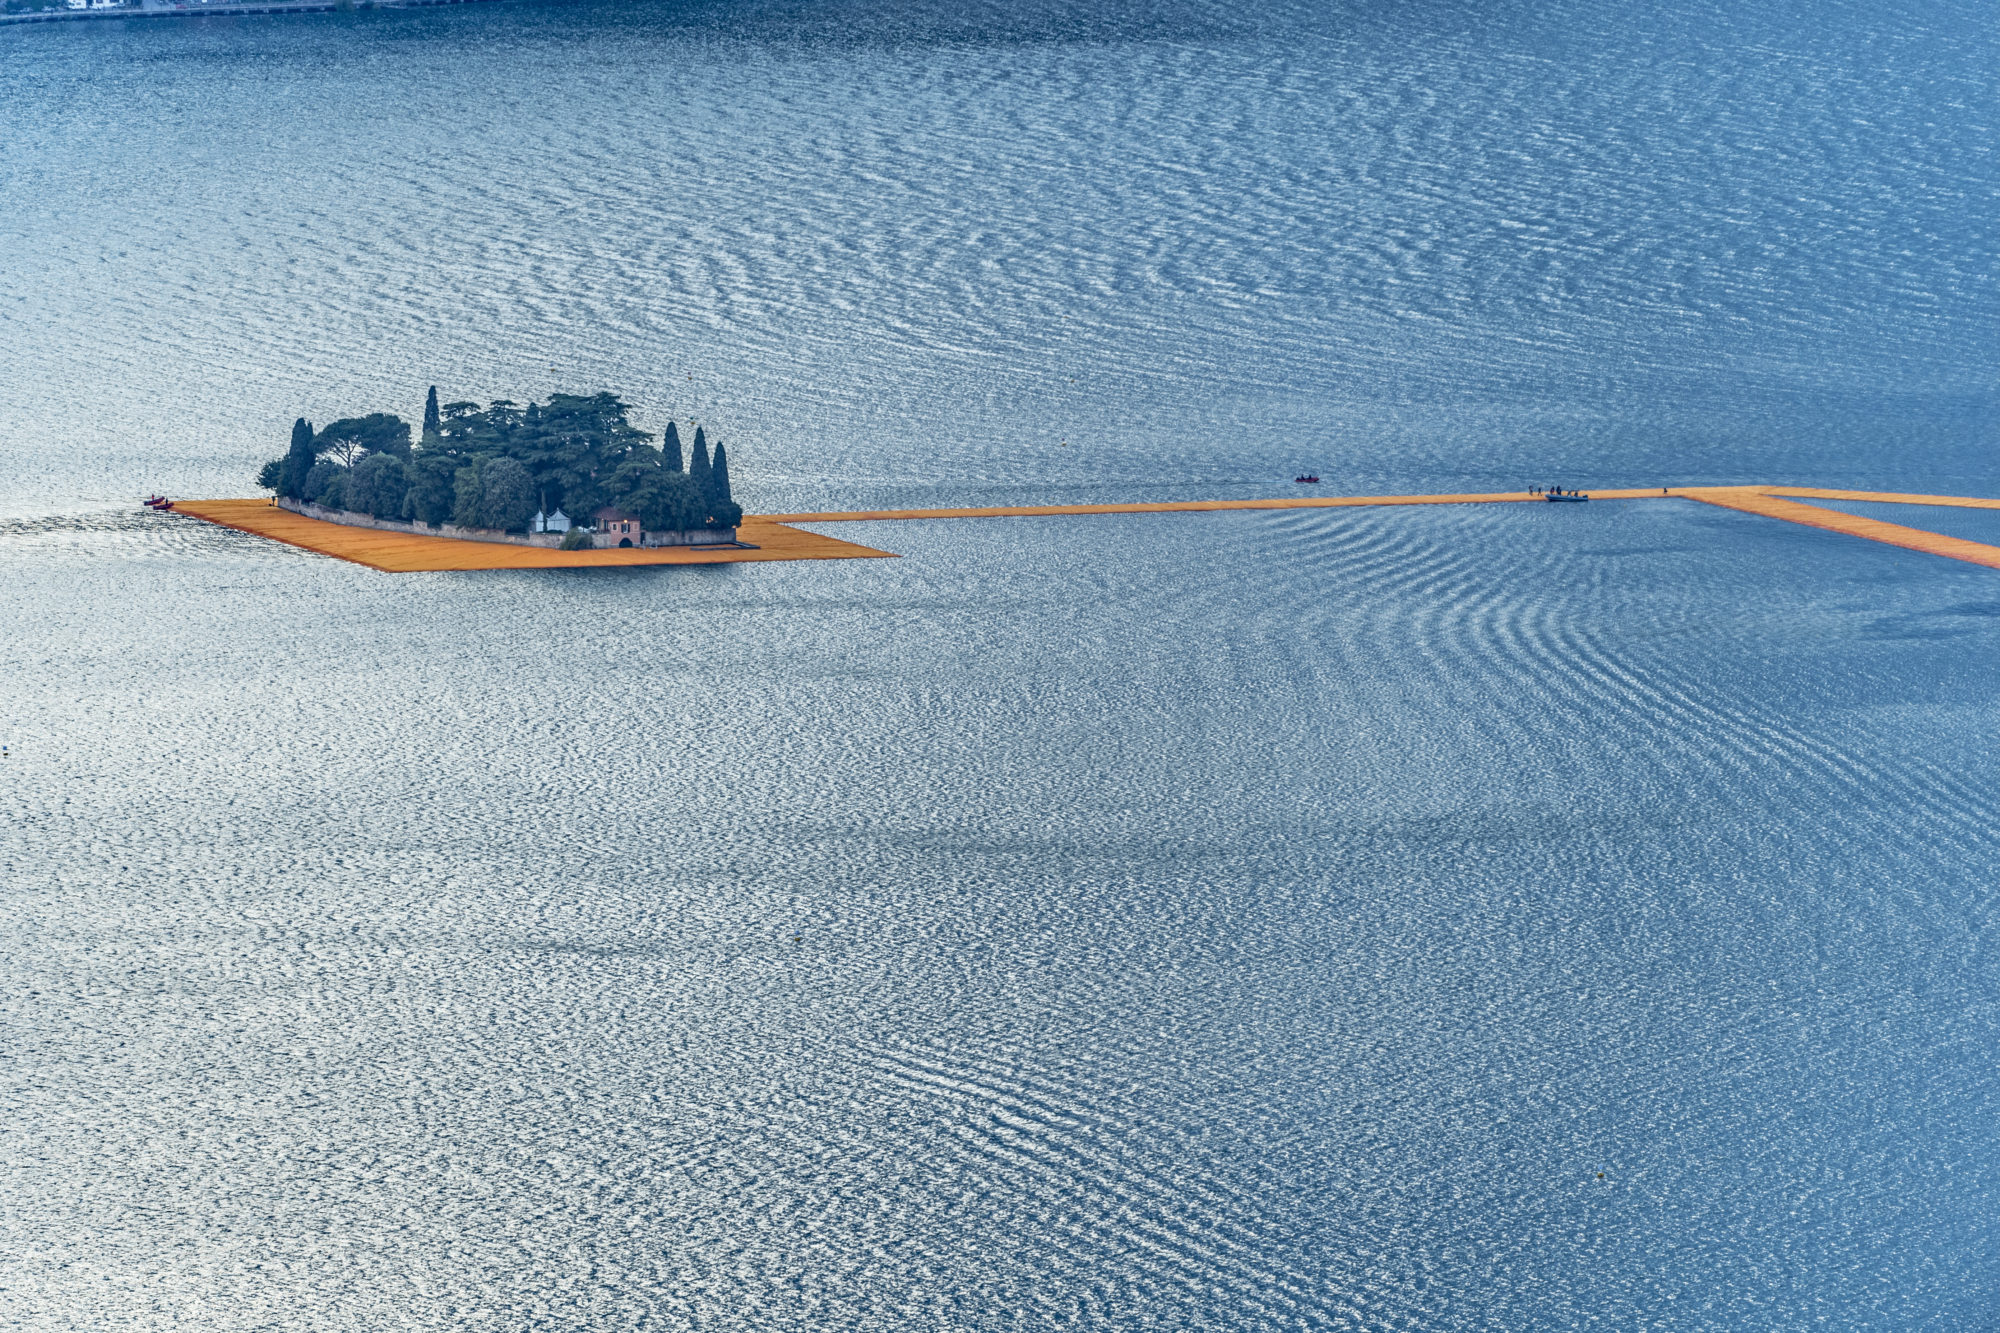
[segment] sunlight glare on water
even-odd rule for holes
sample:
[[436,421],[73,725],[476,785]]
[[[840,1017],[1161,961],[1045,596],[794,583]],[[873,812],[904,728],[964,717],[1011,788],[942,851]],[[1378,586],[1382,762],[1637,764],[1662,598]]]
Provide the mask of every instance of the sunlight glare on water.
[[[738,3],[569,3],[0,28],[0,742],[0,1313],[19,1329],[1981,1328],[2000,1301],[1996,1241],[1995,573],[1680,500],[826,525],[899,561],[390,576],[134,505],[140,494],[243,495],[296,417],[419,411],[425,386],[477,400],[616,387],[649,427],[700,420],[728,437],[738,496],[754,511],[1278,495],[1306,467],[1341,494],[1736,480],[1994,495],[1993,27],[1974,5],[1369,5]],[[1985,516],[1849,509],[1977,537]]]

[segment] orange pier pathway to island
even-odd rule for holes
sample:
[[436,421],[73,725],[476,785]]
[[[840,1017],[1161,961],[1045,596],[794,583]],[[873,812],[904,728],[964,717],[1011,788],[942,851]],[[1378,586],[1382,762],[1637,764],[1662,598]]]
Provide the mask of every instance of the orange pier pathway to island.
[[387,572],[451,571],[678,565],[884,557],[891,554],[784,525],[763,517],[746,516],[738,531],[739,541],[750,547],[673,547],[564,551],[551,548],[467,540],[342,525],[293,513],[263,500],[176,501],[173,511]]
[[[1295,497],[1266,499],[907,510],[849,511],[746,516],[737,532],[745,547],[679,547],[569,551],[411,534],[342,525],[298,515],[259,499],[178,502],[173,511],[388,572],[449,571],[677,565],[888,557],[892,554],[799,529],[800,523],[1106,515],[1491,503],[1541,502],[1542,496],[1523,492],[1356,497]],[[1594,500],[1691,500],[1998,569],[2000,548],[1803,503],[1812,499],[2000,509],[2000,500],[1991,499],[1779,486],[1692,487],[1592,490]]]

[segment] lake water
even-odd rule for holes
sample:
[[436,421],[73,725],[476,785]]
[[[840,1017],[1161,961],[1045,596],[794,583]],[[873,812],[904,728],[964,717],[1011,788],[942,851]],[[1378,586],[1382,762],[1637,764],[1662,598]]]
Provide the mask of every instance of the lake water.
[[[1994,26],[1976,4],[1827,5],[711,3],[486,4],[420,12],[0,28],[0,1151],[0,1316],[20,1329],[1982,1328],[2000,1299],[1999,873],[2000,587],[1991,571],[1680,501],[840,525],[900,561],[392,577],[136,507],[139,494],[240,495],[292,422],[423,402],[618,387],[648,426],[700,420],[725,436],[750,510],[1271,495],[1310,466],[1338,493],[1752,481],[2000,496]],[[1985,535],[1981,514],[1848,505],[1891,520]]]

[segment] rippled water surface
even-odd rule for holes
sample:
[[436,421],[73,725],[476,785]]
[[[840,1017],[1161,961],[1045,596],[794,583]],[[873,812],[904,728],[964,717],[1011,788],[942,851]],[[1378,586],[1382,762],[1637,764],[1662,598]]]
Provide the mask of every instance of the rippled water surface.
[[[1994,28],[1981,5],[745,4],[698,4],[494,4],[404,13],[0,29],[0,1202],[0,1318],[21,1329],[1977,1329],[2000,1303],[1997,931],[2000,594],[1992,571],[1681,501],[828,525],[900,561],[392,577],[132,505],[138,493],[240,494],[296,416],[418,409],[426,384],[477,399],[617,386],[649,425],[699,418],[724,433],[751,510],[1274,494],[1303,466],[1346,493],[1740,480],[1995,495]],[[1992,541],[1981,512],[1845,506]]]

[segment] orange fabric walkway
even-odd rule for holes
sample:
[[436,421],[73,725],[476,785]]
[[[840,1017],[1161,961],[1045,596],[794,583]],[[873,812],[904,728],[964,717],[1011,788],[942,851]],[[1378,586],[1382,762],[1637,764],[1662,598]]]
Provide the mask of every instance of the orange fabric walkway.
[[891,554],[790,527],[759,517],[746,517],[738,530],[739,540],[759,549],[676,547],[572,551],[420,535],[337,524],[292,513],[262,500],[176,501],[174,511],[388,572],[446,571],[708,564],[854,558],[891,558]]
[[[291,513],[259,499],[177,502],[177,512],[390,572],[724,563],[882,557],[892,554],[788,526],[797,523],[1202,512],[1493,503],[1541,502],[1542,496],[1522,492],[1356,497],[1305,496],[1266,499],[795,513],[744,517],[738,536],[756,550],[693,547],[565,552],[546,548],[489,543],[344,526]],[[1686,499],[1999,569],[2000,548],[1796,502],[1803,498],[2000,509],[2000,499],[1857,491],[1781,486],[1699,486],[1590,491],[1593,500]]]
[[[1679,498],[1687,499],[2000,569],[2000,548],[1778,498],[1791,497],[2000,509],[2000,500],[1977,498],[1771,486],[1732,486],[1611,489],[1589,491],[1594,500]],[[1293,497],[1273,499],[914,510],[889,510],[786,514],[769,516],[778,522],[818,522],[1217,511],[1326,508],[1543,501],[1543,496],[1522,492],[1359,497]]]
[[[859,511],[775,514],[764,517],[780,523],[981,518],[992,517],[1089,515],[1398,506],[1541,501],[1543,497],[1524,492],[1353,497],[1328,497],[1316,496],[1239,500],[1178,501],[1008,507]],[[1662,498],[1657,488],[1591,492],[1597,499]]]
[[1980,543],[1801,503],[1790,497],[2000,509],[2000,501],[1972,498],[1829,490],[1812,488],[1735,487],[1727,488],[1690,488],[1677,492],[1712,505],[1826,530],[2000,570],[2000,547]]

